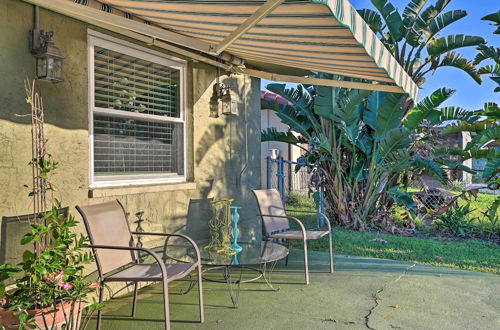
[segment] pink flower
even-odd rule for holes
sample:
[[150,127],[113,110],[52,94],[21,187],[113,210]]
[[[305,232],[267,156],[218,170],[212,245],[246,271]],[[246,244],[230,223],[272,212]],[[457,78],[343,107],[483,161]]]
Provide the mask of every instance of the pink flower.
[[54,275],[51,274],[47,275],[43,277],[44,279],[45,280],[49,282],[52,282],[53,280],[53,276]]
[[63,284],[62,289],[66,290],[70,290],[74,287],[73,286],[71,283],[67,282]]
[[54,280],[58,282],[59,282],[63,279],[64,275],[64,271],[62,270],[57,270],[55,273],[55,278]]
[[101,285],[97,282],[93,282],[95,283],[91,283],[89,286],[89,288],[94,289],[98,289],[100,286]]

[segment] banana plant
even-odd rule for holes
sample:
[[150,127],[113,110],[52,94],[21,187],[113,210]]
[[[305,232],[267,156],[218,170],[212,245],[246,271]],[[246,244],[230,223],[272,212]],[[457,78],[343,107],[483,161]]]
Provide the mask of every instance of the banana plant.
[[467,144],[464,149],[451,149],[447,150],[437,149],[435,153],[443,154],[447,152],[460,157],[460,162],[470,159],[486,159],[486,163],[485,168],[481,174],[482,178],[487,181],[493,180],[500,171],[500,152],[495,147],[500,146],[500,109],[496,103],[491,102],[485,104],[482,110],[468,111],[469,117],[461,116],[460,113],[450,114],[447,118],[456,122],[444,128],[440,133],[444,135],[456,132],[471,132],[472,138]]
[[[494,65],[486,65],[480,68],[478,71],[479,74],[485,74],[490,75],[490,79],[494,81],[498,86],[494,90],[494,92],[500,92],[500,48],[498,47],[484,45],[480,45],[476,48],[479,52],[476,56],[473,62],[474,65],[477,65],[488,59],[493,61]],[[500,34],[500,11],[495,13],[490,14],[482,18],[482,20],[487,20],[493,22],[496,27],[494,34]]]
[[420,87],[426,80],[425,75],[436,70],[441,67],[454,67],[463,71],[473,78],[476,82],[481,83],[482,79],[474,64],[455,52],[455,50],[466,47],[482,45],[486,43],[485,39],[479,36],[473,36],[461,34],[442,36],[442,30],[466,16],[467,12],[463,10],[456,10],[444,11],[452,0],[437,0],[434,4],[428,5],[429,0],[411,0],[404,9],[402,14],[387,0],[370,0],[377,10],[363,9],[357,11],[384,44],[391,52],[404,69]]
[[[417,142],[419,124],[425,120],[426,115],[418,119],[414,113],[410,117],[404,118],[408,110],[407,96],[403,94],[383,93],[318,86],[287,88],[285,84],[270,84],[266,88],[286,99],[289,103],[272,106],[266,103],[265,108],[274,110],[283,123],[287,124],[299,136],[286,132],[280,132],[273,128],[262,131],[262,141],[279,141],[302,147],[304,143],[315,147],[306,149],[306,160],[318,169],[323,178],[325,186],[325,197],[329,212],[338,223],[362,230],[368,226],[382,227],[387,220],[387,212],[393,203],[402,203],[411,208],[412,200],[404,191],[398,189],[401,176],[413,172],[424,173],[433,176],[443,182],[447,181],[446,172],[441,165],[416,153],[414,146]],[[423,100],[415,109],[434,115],[440,104],[446,100],[451,91],[442,91]],[[324,79],[336,79],[336,77],[325,74],[318,74]]]

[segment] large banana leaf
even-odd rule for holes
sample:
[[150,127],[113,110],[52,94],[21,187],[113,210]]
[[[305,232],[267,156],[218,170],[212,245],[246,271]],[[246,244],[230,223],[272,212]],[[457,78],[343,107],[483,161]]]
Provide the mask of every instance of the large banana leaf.
[[451,51],[450,50],[439,64],[433,68],[434,70],[438,67],[442,67],[449,66],[458,68],[470,75],[478,84],[482,84],[482,79],[480,74],[473,63],[455,52]]
[[400,41],[403,36],[403,22],[401,17],[399,13],[393,5],[387,0],[371,0],[372,3],[377,9],[381,14],[384,20],[392,38],[395,41]]
[[452,10],[454,11],[449,11],[443,14],[436,17],[432,20],[428,26],[428,30],[434,35],[438,33],[446,27],[451,24],[457,21],[466,16],[467,16],[467,12],[463,10]]
[[437,110],[432,110],[428,115],[428,120],[434,124],[441,124],[451,120],[456,121],[465,121],[471,124],[474,123],[482,117],[475,112],[471,111],[458,107],[450,106],[448,107],[444,107]]
[[415,22],[415,30],[424,32],[427,37],[431,35],[427,28],[431,21],[441,13],[450,2],[452,0],[445,0],[443,1],[437,1],[436,4],[429,6],[424,10],[422,12],[417,18]]
[[363,109],[362,103],[371,93],[371,91],[351,89],[348,93],[344,93],[339,102],[339,107],[335,110],[333,118],[336,122],[340,123],[344,122],[348,126],[354,125],[358,124],[361,120],[362,113]]
[[281,96],[291,103],[299,112],[304,112],[303,114],[305,115],[308,109],[312,108],[313,101],[312,97],[306,89],[302,85],[298,85],[297,88],[293,88],[287,89],[285,84],[275,83],[267,84],[266,88],[270,91],[275,93]]
[[446,172],[437,162],[419,157],[417,156],[414,162],[414,165],[419,168],[423,170],[423,174],[428,175],[435,178],[442,183],[445,184],[448,182],[448,176]]
[[491,141],[496,141],[500,140],[500,127],[496,125],[494,126],[496,127],[492,127],[475,136],[471,139],[467,145],[466,150],[469,150],[473,148],[479,148],[479,149],[483,147]]
[[[316,86],[315,89],[316,95],[314,99],[314,104],[313,109],[316,114],[326,119],[330,120],[334,120],[334,112],[337,107],[338,109],[336,102],[338,94],[339,89],[326,86]],[[325,79],[329,79],[326,76]]]
[[426,97],[415,106],[409,113],[404,121],[404,126],[410,129],[415,129],[422,123],[424,119],[427,119],[431,111],[435,110],[444,102],[450,97],[452,96],[455,90],[450,89],[446,88],[442,88],[435,91],[430,95]]
[[371,93],[367,99],[367,107],[363,114],[363,119],[367,125],[369,125],[374,130],[373,134],[376,141],[380,141],[391,129],[400,127],[404,113],[402,106],[406,100],[406,94],[386,93]]
[[382,31],[383,25],[381,16],[375,11],[374,10],[366,9],[361,9],[363,10],[358,10],[358,12],[365,22],[369,25],[373,32],[378,33],[382,33]]
[[476,55],[474,60],[473,63],[475,65],[479,64],[483,61],[487,59],[492,59],[498,64],[500,64],[500,54],[498,54],[495,47],[493,46],[479,45],[477,48],[480,52]]
[[264,142],[271,141],[282,142],[295,145],[303,144],[309,142],[300,136],[296,136],[291,132],[283,132],[277,131],[277,129],[273,127],[265,129],[261,133],[261,141]]
[[403,128],[395,127],[388,131],[386,135],[381,139],[378,146],[380,151],[380,158],[383,159],[392,152],[396,150],[403,149],[407,149],[411,142],[412,142],[410,130]]
[[464,47],[472,46],[476,46],[486,43],[485,39],[479,36],[472,36],[460,34],[456,35],[450,35],[446,37],[442,37],[437,39],[430,42],[427,47],[427,51],[430,56],[438,56],[452,50]]
[[479,74],[493,74],[500,75],[500,64],[495,64],[497,65],[487,65],[483,67],[481,67],[478,71]]
[[487,162],[483,171],[482,177],[487,180],[491,179],[493,176],[500,172],[500,158],[497,158]]
[[288,125],[292,130],[303,135],[305,138],[310,139],[313,129],[310,122],[308,121],[306,116],[300,115],[293,106],[285,105],[287,106],[282,106],[280,110],[277,115],[281,120],[284,124]]
[[[299,84],[296,88],[287,89],[285,84],[274,83],[266,86],[267,89],[281,96],[291,103],[293,108],[297,111],[299,115],[305,116],[309,125],[308,129],[312,129],[315,133],[315,135],[319,135],[319,129],[320,125],[317,119],[314,115],[312,111],[313,103],[313,99],[308,90]],[[282,115],[281,111],[278,116]],[[289,116],[285,116],[289,120]],[[303,131],[297,131],[301,133]]]
[[500,11],[498,11],[498,12],[487,15],[480,19],[485,20],[486,20],[494,22],[497,27],[497,28],[494,33],[495,34],[500,34]]
[[407,5],[403,11],[403,19],[411,18],[414,20],[419,15],[421,11],[428,1],[429,0],[411,0]]
[[479,121],[474,123],[460,122],[450,125],[446,126],[440,133],[441,134],[445,134],[459,132],[474,132],[479,133],[484,131],[489,128],[493,128],[496,124],[488,123],[481,121]]

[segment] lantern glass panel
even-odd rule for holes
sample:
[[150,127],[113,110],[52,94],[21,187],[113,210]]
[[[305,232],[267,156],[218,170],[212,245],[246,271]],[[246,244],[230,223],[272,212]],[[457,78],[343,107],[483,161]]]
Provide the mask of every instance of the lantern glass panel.
[[58,58],[56,58],[48,57],[47,62],[47,75],[51,77],[51,78],[60,79],[62,78],[62,59]]
[[37,57],[36,60],[37,65],[37,69],[36,73],[38,78],[45,78],[47,75],[47,58],[45,57]]

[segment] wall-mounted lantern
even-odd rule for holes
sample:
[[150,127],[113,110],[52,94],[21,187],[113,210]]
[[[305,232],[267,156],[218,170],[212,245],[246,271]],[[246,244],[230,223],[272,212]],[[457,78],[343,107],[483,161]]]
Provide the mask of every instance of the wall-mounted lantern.
[[38,80],[50,82],[59,82],[63,81],[62,75],[63,63],[64,58],[58,48],[54,44],[52,39],[53,35],[53,32],[45,32],[36,28],[31,31],[31,51],[36,60],[36,76]]
[[222,97],[222,114],[227,115],[236,115],[237,113],[237,103],[234,97],[233,97],[229,88],[226,88],[223,96]]
[[209,106],[210,112],[209,117],[214,118],[219,118],[219,103],[222,107],[222,114],[227,115],[237,115],[237,103],[235,99],[230,90],[229,86],[219,82],[219,72],[217,72],[217,80],[213,87],[213,92],[209,102]]

